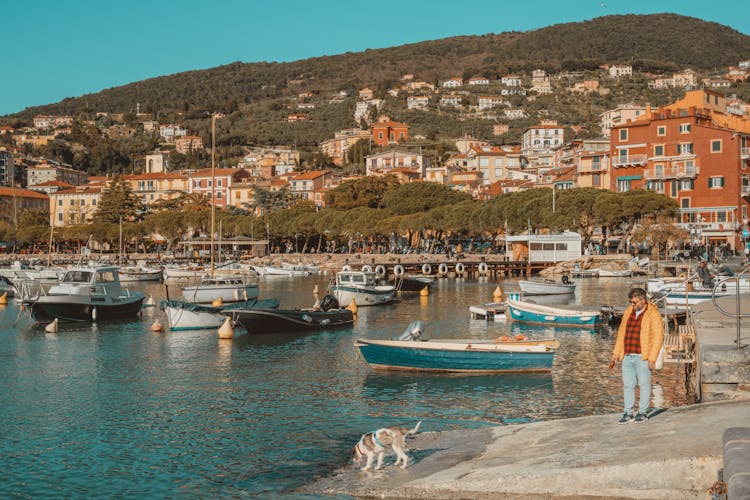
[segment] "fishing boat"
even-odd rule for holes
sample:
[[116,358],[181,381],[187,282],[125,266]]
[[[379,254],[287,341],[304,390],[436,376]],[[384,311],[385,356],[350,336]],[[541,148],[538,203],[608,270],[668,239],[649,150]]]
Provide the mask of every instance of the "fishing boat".
[[565,309],[546,306],[524,301],[516,300],[507,300],[508,311],[506,314],[514,321],[533,324],[556,326],[589,327],[594,326],[600,319],[600,313],[596,311],[592,311]]
[[160,301],[159,307],[165,312],[170,330],[174,331],[204,329],[219,328],[227,317],[221,312],[238,309],[248,309],[256,307],[268,309],[278,308],[279,304],[278,299],[270,299],[260,300],[254,299],[247,301],[243,301],[215,306],[206,305],[183,301],[171,300]]
[[555,352],[560,343],[554,339],[530,340],[525,337],[489,340],[465,339],[421,340],[422,321],[414,321],[401,336],[393,340],[378,340],[358,339],[355,343],[365,360],[375,369],[470,373],[527,372],[551,372]]
[[248,309],[227,309],[222,312],[232,317],[233,321],[238,322],[250,333],[260,333],[297,332],[304,331],[330,329],[344,327],[353,324],[353,314],[351,310],[338,308],[325,311],[321,309],[282,309],[250,308]]
[[576,283],[569,280],[568,276],[564,274],[560,282],[552,279],[520,280],[518,283],[522,293],[526,295],[558,295],[571,294],[575,293]]
[[250,282],[245,277],[204,277],[199,284],[184,286],[181,287],[183,297],[185,301],[197,303],[211,303],[219,299],[223,302],[236,302],[257,299],[258,295],[258,285]]
[[122,266],[119,268],[120,282],[140,282],[161,281],[164,276],[164,272],[161,268],[157,268],[142,266]]
[[47,292],[34,297],[24,297],[24,302],[29,305],[32,313],[36,319],[55,319],[77,321],[90,321],[134,315],[140,311],[145,296],[143,292],[129,290],[121,286],[116,266],[74,267],[65,273],[59,284],[51,286]]
[[430,288],[434,283],[436,279],[435,276],[413,275],[408,276],[395,276],[393,281],[388,282],[393,285],[397,291],[404,292],[418,292],[424,289],[425,287]]
[[358,306],[368,306],[385,304],[394,300],[395,294],[395,287],[391,285],[379,285],[377,276],[375,272],[347,270],[349,271],[341,271],[336,274],[334,283],[330,288],[337,301],[344,307],[349,306],[353,299]]

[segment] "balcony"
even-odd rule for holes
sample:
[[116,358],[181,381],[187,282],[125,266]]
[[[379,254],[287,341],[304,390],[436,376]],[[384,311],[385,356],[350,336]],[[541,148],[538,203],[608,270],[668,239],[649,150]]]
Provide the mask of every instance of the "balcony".
[[647,155],[643,154],[633,154],[635,155],[623,156],[618,156],[611,159],[613,167],[641,166],[646,165],[647,161]]
[[648,180],[686,179],[695,179],[701,169],[697,166],[689,167],[684,167],[664,168],[657,172],[652,167],[644,172],[644,178]]
[[600,173],[606,171],[608,168],[608,161],[602,161],[594,163],[590,162],[580,162],[577,169],[578,173]]
[[743,147],[741,148],[740,149],[741,159],[750,159],[750,147]]

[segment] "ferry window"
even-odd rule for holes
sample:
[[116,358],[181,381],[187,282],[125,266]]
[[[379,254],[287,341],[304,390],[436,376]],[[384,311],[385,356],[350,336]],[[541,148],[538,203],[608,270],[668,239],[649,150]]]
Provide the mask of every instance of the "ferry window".
[[115,280],[115,276],[113,271],[103,271],[101,272],[97,272],[97,276],[96,281],[97,283],[101,283],[114,282]]
[[64,276],[63,281],[65,283],[78,283],[82,282],[86,283],[90,281],[92,273],[83,271],[70,271]]
[[567,251],[567,243],[556,243],[555,245],[555,249],[558,250]]

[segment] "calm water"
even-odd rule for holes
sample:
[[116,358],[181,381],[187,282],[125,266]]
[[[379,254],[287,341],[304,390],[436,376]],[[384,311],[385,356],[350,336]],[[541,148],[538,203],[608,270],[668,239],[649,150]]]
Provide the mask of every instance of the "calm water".
[[[524,328],[520,325],[469,321],[468,306],[491,301],[496,282],[468,280],[441,280],[429,298],[410,297],[395,305],[360,309],[357,325],[349,329],[301,335],[252,336],[239,331],[232,341],[219,341],[214,331],[152,333],[149,328],[156,316],[167,322],[159,310],[146,311],[142,320],[61,326],[59,334],[46,334],[13,304],[0,311],[0,494],[5,497],[74,496],[293,496],[296,488],[347,463],[351,448],[362,433],[383,426],[422,422],[424,432],[616,412],[622,409],[619,371],[606,369],[614,338],[608,331]],[[386,338],[398,335],[414,319],[423,319],[428,337],[493,338],[508,332],[539,336],[555,336],[561,343],[552,374],[474,376],[381,374],[371,371],[352,344],[357,337]],[[279,278],[261,279],[261,298],[278,297],[283,307],[310,306],[315,283],[325,290],[327,276],[304,279]],[[582,280],[574,304],[625,304],[627,281]],[[687,403],[681,378],[669,364],[654,378],[663,388],[666,407]],[[141,287],[157,299],[163,298],[163,286],[149,285]],[[502,284],[513,289],[513,280]]]

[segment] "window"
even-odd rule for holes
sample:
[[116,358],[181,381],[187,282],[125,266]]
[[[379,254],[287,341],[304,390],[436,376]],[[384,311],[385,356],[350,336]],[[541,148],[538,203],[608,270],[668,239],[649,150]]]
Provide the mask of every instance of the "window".
[[679,132],[682,134],[690,133],[691,131],[691,124],[689,123],[684,123],[679,125]]
[[617,191],[620,192],[625,192],[630,191],[631,180],[627,179],[617,180]]
[[709,177],[708,180],[708,187],[711,188],[723,188],[725,184],[724,181],[724,177],[722,176],[717,176],[713,177]]
[[680,200],[681,206],[681,208],[690,208],[690,198],[683,198]]
[[663,156],[664,154],[664,145],[654,145],[654,156]]
[[217,199],[221,199],[222,197],[222,193],[220,192],[216,192],[216,197]]
[[495,171],[495,178],[503,177],[502,176],[502,168],[496,168]]
[[75,205],[75,201],[76,200],[72,199],[70,201],[70,206],[74,206]]
[[663,181],[659,180],[649,180],[647,183],[647,190],[652,191],[659,192],[663,192]]
[[679,143],[677,146],[677,154],[692,154],[693,152],[693,144],[691,143]]
[[63,205],[63,201],[64,200],[60,199],[58,201],[58,206],[62,206]]
[[723,223],[727,222],[727,213],[725,212],[717,212],[716,215],[716,222]]
[[664,125],[662,125],[657,127],[657,136],[665,136],[666,134],[666,126]]
[[596,187],[601,186],[601,178],[600,174],[595,174],[593,175],[592,176],[592,186]]
[[97,204],[97,200],[98,199],[94,198],[92,200],[92,206],[96,206]]
[[58,212],[58,221],[61,222],[63,221],[63,214],[62,212]]
[[380,131],[378,133],[378,139],[382,139],[381,140],[384,138],[383,133],[384,132]]
[[720,139],[716,140],[712,140],[711,143],[711,151],[712,153],[721,152],[722,150],[722,141],[723,140]]
[[222,187],[222,179],[218,179],[217,182],[217,187]]
[[619,132],[619,141],[627,141],[628,139],[628,129],[620,129]]
[[690,190],[694,189],[694,181],[691,179],[683,179],[685,180],[681,180],[680,190]]
[[663,177],[663,164],[655,164],[654,167],[654,175],[657,177]]
[[96,282],[99,283],[115,282],[115,277],[114,272],[110,271],[101,271],[96,273]]

